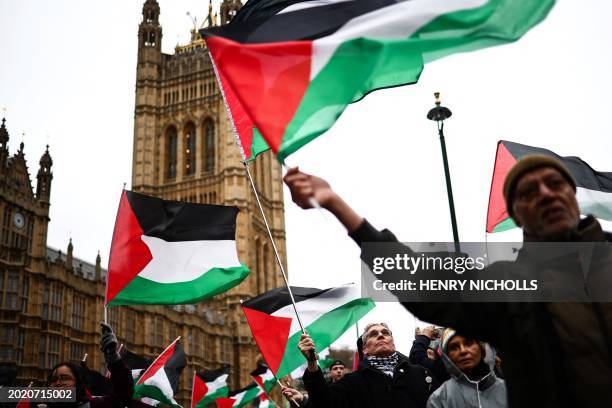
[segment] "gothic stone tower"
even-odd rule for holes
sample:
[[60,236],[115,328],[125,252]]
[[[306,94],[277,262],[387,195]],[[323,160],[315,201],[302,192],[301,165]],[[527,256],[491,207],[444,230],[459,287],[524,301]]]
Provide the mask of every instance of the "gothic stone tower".
[[[239,300],[257,295],[282,285],[282,279],[256,201],[246,178],[240,155],[208,55],[205,44],[196,32],[192,32],[192,41],[184,46],[177,46],[174,54],[165,54],[161,52],[162,29],[159,22],[160,10],[157,0],[146,0],[143,7],[143,19],[139,27],[133,158],[132,190],[172,200],[237,206],[240,210],[237,222],[237,242],[240,260],[250,267],[251,275],[239,286],[211,301],[197,305],[193,314],[201,317],[201,324],[193,328],[178,321],[179,333],[183,331],[189,364],[183,375],[185,387],[191,388],[192,369],[217,368],[211,365],[227,362],[231,367],[231,387],[244,386],[251,381],[249,373],[254,367],[259,354],[239,305]],[[268,219],[282,259],[286,260],[283,195],[280,166],[268,152],[259,157],[251,168]],[[240,6],[238,0],[224,0],[221,6],[222,21],[231,18]],[[207,319],[212,315],[224,320],[223,328],[212,327]],[[189,337],[188,330],[199,332],[199,336]],[[200,350],[204,355],[189,354],[190,350]],[[203,344],[189,344],[197,341]]]

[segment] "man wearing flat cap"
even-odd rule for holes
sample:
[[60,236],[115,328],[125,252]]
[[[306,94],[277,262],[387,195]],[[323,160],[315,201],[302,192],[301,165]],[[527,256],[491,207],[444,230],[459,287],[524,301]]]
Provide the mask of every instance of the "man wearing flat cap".
[[[595,407],[612,406],[612,303],[583,302],[529,303],[474,302],[452,303],[433,303],[413,302],[402,305],[421,320],[456,329],[467,336],[488,341],[504,355],[504,366],[510,407]],[[576,185],[568,169],[559,161],[550,156],[526,156],[517,162],[507,175],[503,189],[508,213],[523,231],[525,244],[540,242],[554,242],[601,243],[612,242],[612,234],[603,231],[598,221],[590,215],[581,220],[576,195]],[[357,213],[320,178],[300,172],[296,167],[288,171],[284,179],[291,191],[293,201],[303,208],[311,208],[310,197],[314,197],[322,207],[332,212],[347,229],[351,238],[359,245],[366,242],[397,242],[396,237],[388,230],[379,231]],[[582,270],[581,258],[565,258],[563,263],[544,264],[541,276],[555,277],[555,270]],[[612,252],[607,245],[599,255],[598,262],[595,266],[600,272],[612,274]],[[539,253],[530,253],[523,248],[512,266],[505,261],[504,267],[519,268],[521,260],[538,257]],[[590,278],[587,274],[582,281],[586,289]],[[598,290],[612,292],[612,288],[603,287]],[[503,262],[497,262],[488,267],[493,269]]]

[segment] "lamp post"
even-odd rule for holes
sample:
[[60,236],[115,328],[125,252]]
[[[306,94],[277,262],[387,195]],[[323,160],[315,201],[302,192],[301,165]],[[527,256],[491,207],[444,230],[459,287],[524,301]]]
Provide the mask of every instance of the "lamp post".
[[427,114],[428,119],[436,122],[440,141],[443,163],[444,167],[447,191],[452,227],[455,251],[460,253],[460,245],[453,198],[451,181],[446,149],[444,133],[444,120],[450,118],[452,114],[451,110],[441,105],[439,92],[434,92],[435,99],[435,107],[430,110]]

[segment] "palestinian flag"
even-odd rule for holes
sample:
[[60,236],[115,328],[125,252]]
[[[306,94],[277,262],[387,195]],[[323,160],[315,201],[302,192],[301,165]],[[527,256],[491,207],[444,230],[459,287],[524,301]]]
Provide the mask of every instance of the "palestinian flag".
[[255,382],[268,394],[276,384],[277,380],[272,371],[265,365],[259,364],[257,368],[253,371],[250,374]]
[[276,405],[268,398],[266,394],[263,394],[259,396],[259,399],[257,407],[260,408],[269,408],[276,407]]
[[128,191],[122,192],[112,241],[107,279],[106,305],[147,304],[171,304],[196,303],[228,290],[241,282],[249,273],[249,269],[238,260],[235,238],[237,208],[217,205],[206,205],[165,200]]
[[139,355],[130,351],[126,347],[122,347],[120,351],[120,355],[125,364],[133,371],[141,371],[147,369],[153,361],[145,357]]
[[171,344],[155,359],[151,365],[140,377],[135,385],[133,398],[136,399],[147,397],[176,407],[180,407],[173,397],[177,391],[179,386],[179,378],[182,371],[186,364],[186,357],[182,347],[179,341],[180,337]]
[[225,398],[220,398],[216,399],[217,406],[218,408],[241,407],[245,406],[250,403],[254,400],[261,395],[265,394],[263,389],[261,389],[256,383],[252,383],[249,385],[239,390],[229,392],[229,397]]
[[256,1],[250,0],[226,26],[201,30],[224,89],[231,88],[240,104],[281,162],[289,155],[330,128],[348,105],[359,100],[373,90],[414,83],[419,79],[424,64],[451,54],[515,41],[544,19],[553,5],[555,0],[398,0]]
[[[318,364],[322,372],[330,368],[335,359],[330,357],[322,358],[319,352],[319,357]],[[290,376],[294,379],[300,379],[303,377],[304,373],[307,368],[307,362],[306,362],[291,372]]]
[[[263,294],[241,304],[254,338],[271,371],[279,378],[289,374],[305,362],[297,347],[302,332],[296,317],[287,288],[282,287]],[[301,320],[306,330],[312,338],[318,350],[324,350],[375,306],[371,298],[362,298],[359,289],[352,284],[339,287],[321,290],[313,288],[291,287]]]
[[227,397],[229,391],[227,382],[228,376],[228,368],[222,368],[217,370],[204,370],[198,373],[194,371],[194,375],[192,389],[191,408],[204,408],[215,401],[218,398]]
[[218,71],[213,61],[213,68],[218,80],[225,104],[235,138],[240,150],[241,155],[243,160],[248,162],[253,161],[259,154],[268,150],[269,148],[259,131],[255,128],[252,120],[243,107],[227,80],[222,79],[223,74]]
[[577,190],[576,196],[582,215],[592,214],[597,218],[612,221],[612,171],[607,173],[596,171],[580,158],[571,156],[563,157],[549,150],[502,140],[498,143],[489,200],[486,229],[489,234],[508,230],[517,226],[508,215],[505,200],[503,196],[503,185],[507,174],[516,161],[527,155],[539,154],[553,157],[563,162],[568,168],[576,182]]

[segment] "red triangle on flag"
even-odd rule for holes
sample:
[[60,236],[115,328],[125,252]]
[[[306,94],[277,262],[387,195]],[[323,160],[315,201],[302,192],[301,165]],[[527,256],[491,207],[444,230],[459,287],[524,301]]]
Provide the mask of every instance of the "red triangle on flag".
[[217,408],[229,408],[233,407],[235,400],[234,398],[216,398],[215,401]]
[[257,310],[248,308],[243,306],[243,310],[250,328],[257,344],[268,366],[273,373],[276,374],[281,363],[285,352],[287,342],[289,337],[292,320],[291,318],[273,316]]
[[105,304],[107,304],[139,274],[152,259],[151,253],[148,247],[142,240],[143,231],[136,216],[132,210],[125,189],[122,193],[114,229],[109,260]]
[[498,144],[490,192],[487,216],[486,231],[491,234],[496,226],[500,223],[509,218],[503,193],[503,187],[505,179],[509,171],[516,161],[501,140]]
[[281,42],[265,44],[242,44],[219,37],[207,37],[206,42],[222,79],[228,81],[231,88],[242,90],[238,96],[243,108],[248,114],[272,150],[277,153],[281,144],[285,131],[295,114],[310,83],[312,48],[312,41]]
[[148,379],[154,376],[157,371],[161,369],[163,370],[167,362],[172,356],[174,352],[177,342],[181,338],[179,337],[162,352],[153,362],[146,370],[137,381],[136,385],[142,384]]
[[208,391],[208,387],[207,387],[205,382],[194,372],[193,382],[192,389],[191,408],[194,408],[202,399],[206,395]]

